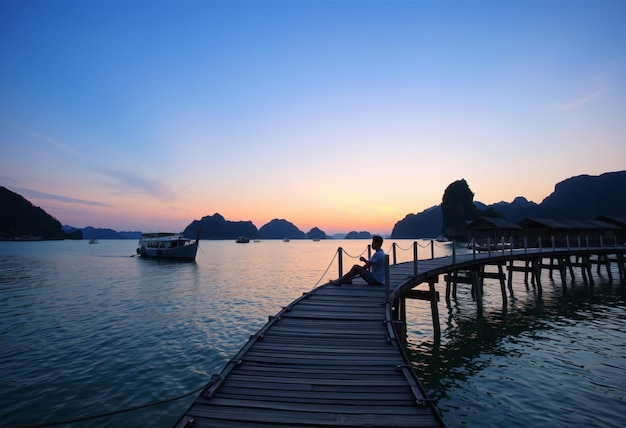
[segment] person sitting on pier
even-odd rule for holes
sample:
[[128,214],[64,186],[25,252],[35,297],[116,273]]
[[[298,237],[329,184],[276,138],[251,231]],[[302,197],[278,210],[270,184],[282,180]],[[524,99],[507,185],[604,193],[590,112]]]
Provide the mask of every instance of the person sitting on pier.
[[365,263],[363,266],[358,265],[354,265],[351,270],[340,278],[329,283],[334,285],[351,284],[354,277],[359,276],[365,280],[369,285],[382,285],[385,281],[385,254],[382,248],[383,238],[375,234],[372,238],[372,242],[371,246],[375,251],[370,260],[360,257],[360,260]]

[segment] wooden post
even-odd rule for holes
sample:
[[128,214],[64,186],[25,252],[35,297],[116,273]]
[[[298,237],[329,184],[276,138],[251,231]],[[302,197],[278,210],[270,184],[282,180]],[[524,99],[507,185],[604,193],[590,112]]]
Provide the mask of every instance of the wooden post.
[[453,264],[456,264],[456,251],[455,246],[456,248],[456,243],[455,239],[453,239],[452,244],[452,258]]
[[540,258],[538,259],[534,259],[532,263],[533,268],[533,272],[538,292],[538,296],[542,296],[542,286],[540,276],[541,278],[542,263],[542,259]]
[[571,259],[572,255],[570,254],[568,254],[566,260],[567,266],[569,269],[572,280],[573,281],[575,277],[574,272],[573,265]]
[[563,290],[567,289],[566,288],[566,268],[564,259],[561,257],[557,259],[557,261],[559,265],[559,271],[561,278]]
[[479,275],[478,270],[474,269],[471,271],[473,286],[475,290],[475,296],[477,303],[477,308],[479,313],[482,314],[483,310],[482,293],[482,280],[479,279]]
[[503,299],[503,306],[507,306],[507,296],[506,292],[505,275],[501,263],[498,263],[498,270],[500,283],[501,291]]
[[438,312],[438,306],[436,296],[435,285],[435,280],[431,279],[429,282],[429,289],[431,296],[431,312],[433,320],[433,326],[435,341],[439,341],[441,335],[441,331]]
[[385,281],[386,295],[385,302],[387,303],[391,303],[390,300],[390,275],[389,260],[389,256],[387,253],[385,256]]
[[393,263],[394,265],[397,264],[396,249],[396,244],[395,241],[392,245]]
[[607,255],[609,254],[605,255],[605,264],[607,271],[607,273],[609,280],[610,285],[613,281],[613,277],[610,264],[611,261],[609,255]]
[[413,275],[416,277],[418,273],[418,245],[417,241],[414,241],[413,246],[413,256],[414,258]]
[[514,259],[511,259],[509,262],[508,277],[507,281],[508,283],[508,287],[511,297],[514,297],[512,283],[513,274],[514,270]]
[[431,239],[431,259],[434,259],[434,240]]
[[342,247],[339,247],[338,250],[338,273],[340,279],[343,275],[343,252]]
[[394,328],[398,337],[399,342],[403,346],[407,346],[406,319],[406,299],[401,297],[396,299],[392,308],[393,312]]
[[549,276],[550,280],[553,280],[553,273],[554,263],[554,259],[551,255],[550,258]]
[[[625,276],[624,255],[623,253],[619,252],[617,252],[616,256],[617,258],[618,270],[620,278],[623,282]],[[617,246],[617,241],[616,244]]]

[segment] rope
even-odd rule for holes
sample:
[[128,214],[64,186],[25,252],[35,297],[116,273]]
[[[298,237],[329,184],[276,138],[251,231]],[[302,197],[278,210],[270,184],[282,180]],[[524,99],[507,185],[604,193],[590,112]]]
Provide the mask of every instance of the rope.
[[85,416],[61,421],[48,422],[34,425],[30,425],[16,426],[11,428],[37,428],[53,426],[76,423],[115,415],[129,412],[145,408],[161,405],[181,399],[197,393],[204,389],[209,383],[184,394],[162,400],[113,411]]
[[336,250],[333,257],[331,260],[326,269],[320,278],[314,286],[313,289],[317,287],[329,270],[336,258],[338,253]]
[[355,256],[351,255],[348,253],[342,248],[343,253],[347,255],[348,257],[355,258],[355,259],[360,257],[364,255],[366,253],[367,249],[367,248],[363,250],[360,254]]
[[[410,247],[404,248],[402,247],[396,243],[395,246],[396,248],[401,250],[404,251],[412,250],[412,245],[408,246]],[[391,252],[393,247],[393,244],[392,246],[389,252]]]

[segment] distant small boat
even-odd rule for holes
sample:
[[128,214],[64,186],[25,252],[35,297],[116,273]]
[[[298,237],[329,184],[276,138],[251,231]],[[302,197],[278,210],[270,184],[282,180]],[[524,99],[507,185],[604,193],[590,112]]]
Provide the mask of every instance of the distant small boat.
[[186,260],[195,260],[198,247],[200,231],[198,233],[196,240],[184,237],[181,233],[160,232],[152,233],[145,233],[141,236],[137,250],[137,254],[143,257],[150,258],[162,258]]
[[435,240],[438,242],[450,242],[450,240],[444,236],[443,235],[439,235]]
[[283,237],[283,242],[288,242],[291,240],[287,237],[285,237],[284,239]]
[[241,236],[237,238],[235,242],[238,243],[249,243],[250,239],[248,237],[244,236]]
[[89,244],[97,244],[99,243],[97,238],[93,237],[91,239],[90,237]]

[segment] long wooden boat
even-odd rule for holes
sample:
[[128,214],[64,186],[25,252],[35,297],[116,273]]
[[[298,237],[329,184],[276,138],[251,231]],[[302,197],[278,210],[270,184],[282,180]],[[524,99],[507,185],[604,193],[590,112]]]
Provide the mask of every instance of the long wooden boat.
[[163,258],[189,260],[195,260],[199,242],[199,232],[196,239],[187,238],[180,233],[162,232],[156,232],[154,233],[143,233],[138,243],[137,254],[143,257],[152,258]]

